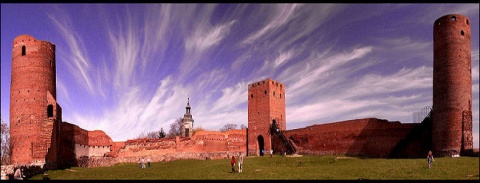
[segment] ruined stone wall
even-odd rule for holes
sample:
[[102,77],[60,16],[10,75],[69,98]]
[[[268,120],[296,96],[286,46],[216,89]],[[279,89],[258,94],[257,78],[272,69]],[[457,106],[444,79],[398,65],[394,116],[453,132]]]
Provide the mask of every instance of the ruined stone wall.
[[113,157],[118,157],[118,156],[117,152],[118,153],[121,147],[122,149],[125,145],[125,142],[113,142],[111,147],[110,148],[110,152],[106,154],[108,155],[106,156]]
[[36,161],[45,162],[46,155],[50,144],[50,139],[46,138],[52,136],[53,121],[48,121],[48,117],[54,114],[47,114],[47,107],[48,103],[47,98],[49,92],[54,99],[56,99],[55,45],[46,41],[38,40],[31,36],[27,35],[20,35],[13,40],[10,94],[10,133],[12,150],[12,164],[26,164]]
[[113,144],[114,144],[110,137],[100,130],[90,131],[83,129],[76,125],[65,122],[61,122],[60,146],[59,159],[63,160],[67,166],[78,166],[78,158],[84,156],[101,156],[101,157],[110,155]]
[[[460,154],[462,147],[462,138],[467,134],[471,134],[471,128],[463,130],[464,126],[471,126],[471,124],[462,124],[464,111],[471,111],[472,91],[471,66],[471,41],[470,22],[468,17],[458,14],[451,14],[440,17],[434,22],[433,31],[434,52],[433,73],[433,104],[432,109],[433,113],[432,136],[434,153],[440,156],[455,154]],[[472,150],[474,147],[469,145],[462,148]],[[467,142],[470,142],[473,137],[468,137]]]
[[[233,155],[238,155],[239,153],[246,154],[246,129],[240,130],[230,130],[225,132],[213,131],[198,131],[191,137],[179,137],[156,139],[135,139],[124,142],[124,146],[117,148],[120,144],[115,146],[112,150],[111,154],[115,154],[116,159],[118,163],[125,162],[133,162],[138,163],[142,157],[150,157],[152,162],[166,161],[170,161],[182,159],[199,159],[203,160],[210,159],[221,159]],[[113,151],[118,148],[117,152],[113,152]],[[121,142],[116,142],[113,144],[120,143]]]
[[342,154],[356,156],[379,157],[388,157],[396,145],[409,134],[410,131],[419,124],[402,124],[399,122],[390,122],[386,120],[371,118],[366,118],[318,125],[314,125],[302,128],[284,131],[284,135],[296,144],[298,154],[326,155],[327,154]]

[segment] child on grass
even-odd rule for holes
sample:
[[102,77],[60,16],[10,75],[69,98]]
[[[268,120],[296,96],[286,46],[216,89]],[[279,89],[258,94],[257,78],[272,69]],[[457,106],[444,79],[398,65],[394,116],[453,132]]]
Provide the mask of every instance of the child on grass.
[[235,165],[236,161],[235,160],[235,156],[232,155],[231,164],[232,169],[232,173],[235,173]]
[[429,151],[427,156],[428,166],[430,169],[432,165],[432,163],[434,160],[433,156],[432,151]]

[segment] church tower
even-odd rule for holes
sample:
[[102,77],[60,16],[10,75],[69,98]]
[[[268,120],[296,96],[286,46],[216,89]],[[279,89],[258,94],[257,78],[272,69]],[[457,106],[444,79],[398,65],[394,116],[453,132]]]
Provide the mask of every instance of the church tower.
[[191,108],[189,102],[189,97],[188,99],[186,108],[186,112],[184,115],[182,122],[181,131],[182,137],[191,137],[193,134],[192,129],[193,131],[193,123],[194,121],[190,112]]

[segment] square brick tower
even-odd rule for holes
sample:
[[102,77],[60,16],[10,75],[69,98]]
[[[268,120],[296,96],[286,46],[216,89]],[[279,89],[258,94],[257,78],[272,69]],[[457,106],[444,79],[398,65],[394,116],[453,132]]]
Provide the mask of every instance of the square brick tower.
[[248,85],[248,138],[247,150],[249,155],[262,155],[262,149],[265,154],[268,154],[272,148],[272,138],[269,130],[272,123],[276,123],[280,130],[285,130],[286,128],[285,92],[285,87],[283,84],[271,79],[265,79],[265,80],[252,83]]

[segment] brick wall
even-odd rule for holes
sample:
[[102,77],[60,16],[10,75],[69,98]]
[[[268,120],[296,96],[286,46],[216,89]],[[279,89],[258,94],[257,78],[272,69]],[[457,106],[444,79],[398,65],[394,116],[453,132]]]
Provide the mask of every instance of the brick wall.
[[390,122],[386,120],[371,118],[365,119],[360,119],[337,122],[319,125],[314,125],[303,128],[288,130],[283,132],[286,137],[295,143],[297,147],[297,154],[303,154],[322,155],[331,154],[342,154],[356,156],[381,157],[388,157],[396,145],[409,134],[410,131],[419,124],[402,124],[399,122]]
[[232,155],[238,155],[239,153],[246,154],[246,129],[241,130],[229,130],[225,132],[213,131],[205,131],[201,130],[196,132],[192,137],[179,137],[156,139],[135,139],[124,142],[124,146],[119,148],[118,147],[112,148],[112,151],[118,148],[118,152],[111,152],[116,155],[117,162],[138,162],[141,157],[150,157],[153,162],[162,161],[169,161],[181,159],[199,159],[203,160],[210,159],[222,159]]

